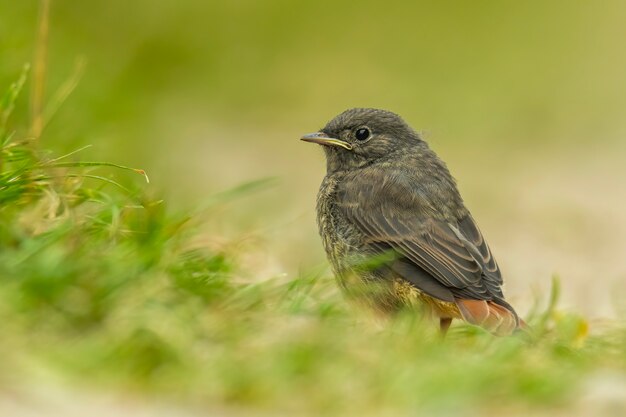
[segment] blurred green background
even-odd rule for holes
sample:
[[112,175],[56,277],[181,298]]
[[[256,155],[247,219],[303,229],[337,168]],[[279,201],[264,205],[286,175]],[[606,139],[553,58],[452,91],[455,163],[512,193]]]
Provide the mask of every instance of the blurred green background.
[[[182,210],[199,204],[211,194],[251,179],[277,177],[277,186],[224,209],[211,221],[212,239],[231,238],[263,242],[248,257],[260,279],[309,269],[325,262],[314,222],[315,193],[325,170],[321,151],[298,141],[299,135],[318,129],[330,118],[348,107],[382,107],[399,113],[426,138],[449,165],[468,204],[488,238],[505,273],[509,298],[524,313],[534,293],[548,288],[551,274],[562,276],[565,305],[595,317],[616,314],[625,291],[626,179],[626,94],[625,3],[621,1],[434,2],[254,1],[93,0],[89,2],[54,0],[51,8],[48,60],[47,97],[72,75],[77,58],[87,62],[81,83],[43,133],[43,144],[62,153],[90,143],[94,146],[82,153],[85,159],[107,160],[147,169],[156,190],[164,195],[169,205]],[[38,1],[0,0],[0,86],[15,80],[24,62],[32,62],[36,34]],[[27,99],[17,117],[27,118]]]
[[[180,415],[187,414],[270,415],[285,409],[288,415],[411,415],[424,410],[443,415],[622,415],[626,409],[625,303],[626,288],[626,81],[626,3],[621,1],[431,2],[261,1],[51,0],[45,102],[54,104],[56,92],[84,65],[79,84],[42,132],[40,147],[56,157],[88,145],[92,146],[60,161],[21,142],[29,136],[29,95],[37,78],[32,69],[13,115],[0,123],[0,172],[0,256],[0,415],[68,415],[103,414]],[[488,240],[505,274],[507,298],[531,325],[537,337],[496,338],[470,326],[455,325],[443,343],[411,313],[380,323],[344,301],[330,276],[315,225],[315,197],[326,166],[320,149],[298,140],[301,135],[316,130],[345,108],[375,106],[398,112],[429,141],[457,178],[462,194]],[[0,0],[0,92],[17,80],[25,62],[34,62],[39,0]],[[145,186],[139,176],[109,167],[70,166],[72,161],[105,161],[148,170],[152,182]],[[147,192],[128,196],[110,180]],[[560,276],[562,300],[556,285],[548,303],[552,275]]]

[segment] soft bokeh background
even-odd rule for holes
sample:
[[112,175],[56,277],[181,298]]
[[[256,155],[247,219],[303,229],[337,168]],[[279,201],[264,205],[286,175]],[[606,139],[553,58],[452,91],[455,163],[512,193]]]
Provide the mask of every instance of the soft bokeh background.
[[[43,142],[62,153],[90,143],[94,146],[82,153],[86,159],[109,160],[146,169],[169,205],[181,210],[201,204],[211,194],[249,180],[276,176],[278,185],[222,210],[208,227],[219,236],[256,241],[250,261],[261,279],[281,274],[293,275],[325,263],[314,222],[314,196],[325,169],[321,151],[298,141],[300,134],[316,130],[339,111],[356,106],[382,107],[397,112],[424,135],[450,167],[469,206],[484,231],[506,275],[508,296],[523,314],[530,306],[534,293],[547,289],[553,273],[562,277],[564,305],[592,317],[619,314],[626,275],[626,142],[626,48],[626,3],[620,1],[590,2],[417,2],[277,1],[57,0],[52,3],[49,40],[48,95],[73,74],[76,60],[85,59],[86,69],[78,87],[43,134]],[[7,85],[16,78],[24,62],[32,61],[36,32],[38,1],[0,0],[0,85]]]

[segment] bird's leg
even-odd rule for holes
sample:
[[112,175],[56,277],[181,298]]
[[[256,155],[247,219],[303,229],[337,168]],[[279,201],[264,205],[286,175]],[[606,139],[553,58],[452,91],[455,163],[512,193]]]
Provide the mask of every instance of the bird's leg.
[[451,324],[452,320],[453,319],[448,317],[446,318],[440,318],[440,329],[442,337],[444,337],[446,334]]

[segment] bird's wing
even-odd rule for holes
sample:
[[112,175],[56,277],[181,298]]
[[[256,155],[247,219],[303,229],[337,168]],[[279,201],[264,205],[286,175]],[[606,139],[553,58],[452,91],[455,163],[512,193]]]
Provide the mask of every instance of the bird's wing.
[[[393,250],[401,256],[400,263],[395,265],[396,272],[431,296],[450,302],[450,294],[456,299],[465,299],[501,302],[506,305],[501,289],[502,279],[500,271],[482,235],[469,213],[457,222],[446,222],[427,215],[427,209],[417,191],[406,184],[389,182],[375,183],[357,177],[347,182],[338,190],[337,197],[338,208],[366,237],[366,243],[376,251]],[[421,269],[428,274],[419,274]]]

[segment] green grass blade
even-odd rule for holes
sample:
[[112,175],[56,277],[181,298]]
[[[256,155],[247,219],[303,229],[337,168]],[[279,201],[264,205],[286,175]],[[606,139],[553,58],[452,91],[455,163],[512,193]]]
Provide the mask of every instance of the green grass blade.
[[27,78],[27,75],[30,69],[30,64],[25,64],[17,81],[10,85],[9,89],[5,94],[0,102],[0,134],[3,135],[8,119],[14,108],[15,102],[25,83]]
[[114,167],[120,169],[131,171],[141,175],[145,178],[147,183],[150,183],[149,178],[145,170],[141,169],[134,168],[112,163],[106,162],[54,162],[50,163],[46,162],[39,165],[43,168],[50,168],[73,167]]

